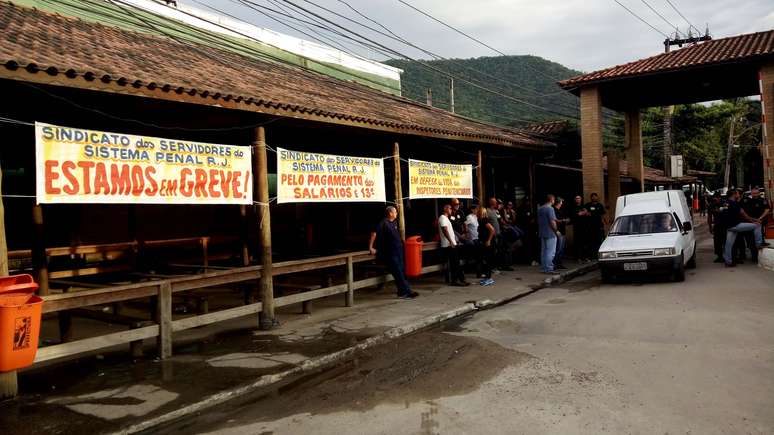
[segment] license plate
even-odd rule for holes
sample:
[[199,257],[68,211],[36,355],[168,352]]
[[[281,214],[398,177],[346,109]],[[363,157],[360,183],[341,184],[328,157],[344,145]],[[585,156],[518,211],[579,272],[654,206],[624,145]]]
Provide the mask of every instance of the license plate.
[[637,262],[633,263],[624,263],[624,270],[627,271],[638,271],[647,270],[647,263],[645,262]]

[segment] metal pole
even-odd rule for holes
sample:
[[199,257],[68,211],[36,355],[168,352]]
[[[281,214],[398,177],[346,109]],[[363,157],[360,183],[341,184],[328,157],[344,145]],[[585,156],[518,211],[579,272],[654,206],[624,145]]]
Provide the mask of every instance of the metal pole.
[[454,79],[450,77],[450,111],[455,114],[455,109],[454,88]]
[[272,329],[275,325],[275,316],[273,290],[270,210],[269,203],[268,174],[268,163],[266,150],[265,129],[261,126],[256,129],[256,139],[254,143],[254,174],[257,184],[258,210],[261,251],[262,269],[259,284],[262,310],[259,316],[259,325],[261,329],[266,330]]

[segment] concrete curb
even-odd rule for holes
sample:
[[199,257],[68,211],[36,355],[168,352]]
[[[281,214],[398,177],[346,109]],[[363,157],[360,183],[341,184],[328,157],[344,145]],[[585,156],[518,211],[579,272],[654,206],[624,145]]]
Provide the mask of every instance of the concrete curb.
[[178,409],[127,427],[113,433],[116,434],[132,434],[148,430],[155,427],[204,410],[277,383],[290,377],[315,371],[345,360],[349,359],[357,353],[454,318],[477,311],[495,308],[534,293],[542,289],[562,283],[573,278],[587,273],[597,268],[597,263],[590,263],[572,270],[547,278],[539,284],[529,286],[530,290],[511,296],[493,301],[487,300],[469,302],[457,308],[426,317],[402,327],[395,327],[375,336],[369,338],[356,345],[328,354],[309,359],[290,369],[274,374],[261,376],[253,382],[225,391],[211,395],[201,400]]
[[[760,250],[758,258],[758,266],[763,269],[770,271],[774,271],[774,247],[769,247]],[[767,239],[767,242],[772,243],[774,245],[774,239]]]

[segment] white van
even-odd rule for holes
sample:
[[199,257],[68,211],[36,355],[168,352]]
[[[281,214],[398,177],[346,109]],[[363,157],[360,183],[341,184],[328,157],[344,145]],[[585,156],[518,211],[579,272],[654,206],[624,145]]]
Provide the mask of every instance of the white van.
[[599,249],[599,265],[603,281],[608,282],[614,281],[616,277],[642,273],[668,273],[676,281],[683,281],[685,277],[685,269],[696,267],[696,243],[691,213],[682,190],[668,190],[624,195],[617,199],[615,220],[606,238]]

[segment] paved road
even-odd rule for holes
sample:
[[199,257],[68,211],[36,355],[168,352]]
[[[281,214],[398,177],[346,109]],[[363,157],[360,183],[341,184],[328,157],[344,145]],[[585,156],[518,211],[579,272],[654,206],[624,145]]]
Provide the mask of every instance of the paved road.
[[241,405],[213,411],[168,430],[189,433],[359,434],[366,433],[403,434],[502,434],[596,434],[600,433],[683,434],[774,434],[774,275],[749,264],[728,270],[711,263],[710,247],[706,239],[700,245],[698,270],[691,272],[684,284],[659,282],[601,285],[597,274],[585,276],[560,288],[547,289],[503,307],[481,313],[445,330],[422,333],[375,351],[355,364],[309,379],[294,388]]

